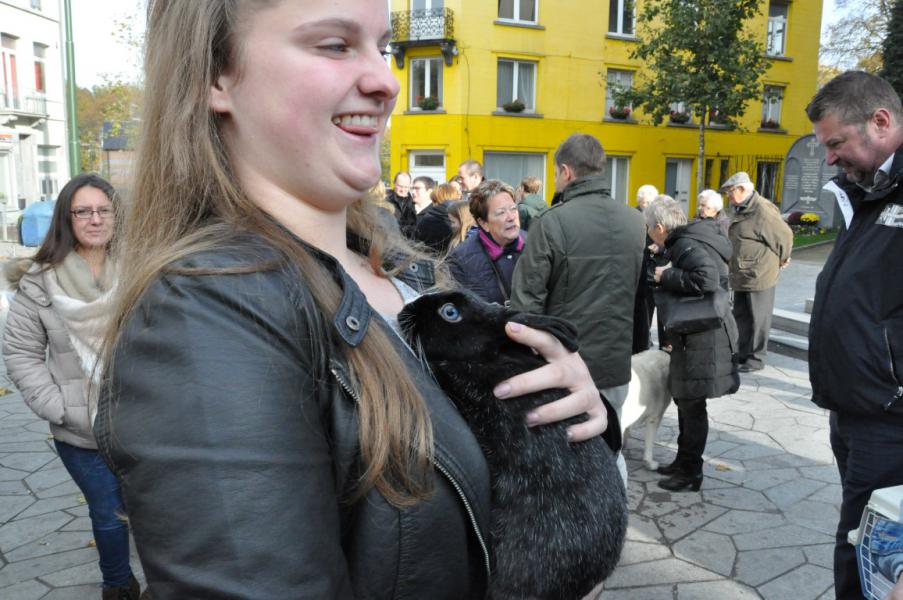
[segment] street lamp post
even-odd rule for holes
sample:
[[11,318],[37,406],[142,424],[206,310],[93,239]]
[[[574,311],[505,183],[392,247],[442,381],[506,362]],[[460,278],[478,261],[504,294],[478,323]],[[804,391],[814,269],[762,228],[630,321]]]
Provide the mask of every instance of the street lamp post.
[[70,176],[74,176],[80,172],[80,155],[77,114],[77,103],[73,36],[72,31],[71,0],[63,0],[64,14],[64,37],[66,61],[66,103],[68,127],[69,160]]

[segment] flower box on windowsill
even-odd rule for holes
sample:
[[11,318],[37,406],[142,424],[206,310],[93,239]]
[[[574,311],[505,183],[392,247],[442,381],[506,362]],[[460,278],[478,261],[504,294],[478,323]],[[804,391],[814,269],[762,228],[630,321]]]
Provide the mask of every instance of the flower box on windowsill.
[[424,111],[433,111],[440,107],[440,103],[439,99],[433,96],[426,97],[417,97],[417,107]]
[[669,117],[669,123],[679,125],[684,125],[689,123],[691,118],[690,114],[685,112],[671,111]]
[[630,107],[624,107],[612,106],[609,110],[609,115],[612,119],[617,120],[627,120],[630,116],[632,111]]
[[402,114],[409,115],[428,115],[447,114],[446,110],[442,106],[434,110],[426,111],[421,109],[417,107],[414,107],[406,111]]
[[501,108],[506,112],[513,113],[519,113],[524,112],[525,108],[526,108],[524,102],[518,99],[503,104]]
[[769,120],[762,121],[760,125],[760,129],[771,129],[773,130],[780,129],[780,123],[771,119],[767,119]]
[[502,110],[496,110],[491,113],[494,116],[519,117],[520,118],[543,118],[543,114],[539,113],[532,112],[526,111],[518,113],[516,112],[510,112]]
[[757,129],[757,132],[762,133],[786,134],[789,132],[787,130],[779,127],[775,128],[771,127],[761,127]]

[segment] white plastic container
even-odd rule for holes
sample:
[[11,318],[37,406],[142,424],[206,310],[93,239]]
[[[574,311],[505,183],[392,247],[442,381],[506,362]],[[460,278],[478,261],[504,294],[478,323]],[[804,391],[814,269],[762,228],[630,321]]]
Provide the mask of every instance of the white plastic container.
[[848,535],[848,541],[855,546],[864,596],[869,600],[883,600],[890,591],[894,585],[877,570],[875,563],[875,557],[871,551],[872,533],[876,524],[882,519],[903,523],[903,485],[875,490],[872,494],[862,516],[859,528],[850,531]]

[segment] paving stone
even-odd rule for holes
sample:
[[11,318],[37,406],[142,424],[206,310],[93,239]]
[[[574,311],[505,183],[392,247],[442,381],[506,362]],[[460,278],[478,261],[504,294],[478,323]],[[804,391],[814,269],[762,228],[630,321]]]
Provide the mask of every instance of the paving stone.
[[753,490],[742,488],[732,488],[734,489],[703,490],[703,497],[705,501],[728,508],[765,512],[777,510],[774,504],[769,500],[760,492]]
[[625,544],[618,564],[619,568],[621,566],[664,559],[672,557],[671,551],[666,545],[658,543],[647,543],[628,540]]
[[630,513],[628,521],[628,528],[626,534],[626,539],[630,541],[649,542],[662,542],[663,538],[661,533],[653,520],[635,513]]
[[8,454],[0,459],[0,465],[12,469],[17,469],[32,472],[37,470],[43,467],[52,461],[57,459],[56,455],[50,452],[23,452],[25,453]]
[[0,524],[4,523],[12,519],[30,506],[35,503],[34,497],[26,495],[19,495],[17,496],[0,496]]
[[73,519],[69,515],[58,513],[53,513],[7,523],[0,529],[0,552],[7,553],[16,548],[39,539],[63,526]]
[[682,583],[677,585],[677,599],[682,600],[759,600],[760,596],[756,591],[740,583],[728,580],[729,581],[719,581],[696,583]]
[[42,499],[78,494],[80,493],[80,491],[75,483],[71,480],[61,482],[55,486],[54,486],[35,493],[36,496]]
[[0,482],[0,496],[19,495],[31,495],[32,493],[27,487],[23,481],[15,481],[11,482]]
[[30,580],[1,589],[2,597],[6,600],[37,600],[43,598],[48,593],[49,588],[36,580]]
[[41,492],[55,487],[61,483],[72,482],[71,477],[66,469],[61,465],[40,469],[25,478],[26,483],[36,494],[40,494]]
[[26,477],[29,473],[25,471],[18,470],[0,467],[0,481],[16,481],[21,480]]
[[718,439],[713,441],[709,440],[705,448],[704,457],[707,459],[717,457],[724,453],[737,447],[737,443]]
[[[655,518],[701,503],[701,492],[669,492],[658,487],[656,483],[648,483],[645,497],[639,508],[640,512],[645,516]],[[660,474],[657,480],[663,479]]]
[[728,410],[726,411],[719,411],[710,417],[710,423],[716,423],[720,425],[730,425],[744,429],[750,429],[753,425],[754,419],[748,411],[742,410]]
[[666,585],[664,586],[648,586],[627,588],[618,590],[605,589],[599,600],[674,600],[674,585]]
[[818,600],[836,600],[833,584],[825,593],[818,597]]
[[61,510],[79,506],[81,504],[77,495],[63,496],[40,500],[33,500],[29,507],[14,517],[17,519],[22,519]]
[[765,457],[784,453],[784,449],[766,445],[748,444],[744,444],[722,454],[722,458],[726,458],[740,460],[745,460]]
[[80,504],[80,505],[65,509],[66,513],[76,517],[85,517],[89,516],[89,508],[87,504]]
[[699,503],[688,507],[680,509],[670,514],[658,518],[658,524],[666,540],[673,541],[680,539],[693,531],[698,529],[726,512],[725,508],[703,503]]
[[719,575],[685,561],[674,558],[670,558],[654,562],[630,565],[617,569],[606,582],[606,589],[615,589],[621,587],[634,586],[639,582],[650,585],[656,585],[668,583],[694,582],[718,579]]
[[794,524],[774,528],[734,535],[733,538],[738,550],[749,550],[769,548],[775,549],[792,546],[805,546],[832,542],[834,537]]
[[799,470],[802,475],[807,478],[827,483],[831,483],[835,484],[839,483],[839,473],[836,466],[832,465],[821,465],[819,466],[814,466],[800,467]]
[[831,570],[811,565],[803,565],[780,577],[760,587],[759,590],[765,600],[817,600],[833,583],[833,576]]
[[102,576],[97,563],[86,563],[44,575],[41,578],[44,582],[54,587],[67,587],[79,585],[98,584],[102,582]]
[[696,531],[675,544],[673,549],[675,557],[686,560],[727,577],[732,573],[736,552],[730,537],[703,531]]
[[835,483],[826,486],[809,496],[809,500],[840,506],[842,498],[842,488],[839,483]]
[[833,569],[833,564],[834,542],[827,544],[823,544],[803,547],[802,549],[805,554],[806,558],[809,563],[829,569]]
[[784,526],[788,522],[784,514],[739,510],[730,510],[722,516],[703,526],[704,530],[731,535],[742,533],[746,533]]
[[807,456],[800,456],[792,454],[781,454],[750,460],[745,460],[743,463],[747,469],[751,470],[792,467],[802,467],[823,465],[830,461],[812,459]]
[[91,585],[85,585],[60,588],[56,589],[40,600],[80,600],[93,599],[99,597],[101,590],[101,585],[98,583]]
[[764,493],[775,505],[781,508],[788,508],[798,503],[803,499],[816,492],[826,485],[822,482],[801,478],[795,480],[789,481],[765,490]]
[[[36,441],[13,443],[0,443],[0,453],[36,453],[45,452],[49,449],[45,440],[44,442]],[[10,419],[14,417],[5,417],[5,419]]]
[[89,532],[54,532],[35,541],[19,547],[5,554],[5,558],[10,562],[16,562],[63,551],[90,547],[90,543],[93,539],[93,534]]
[[805,563],[806,557],[803,550],[798,548],[789,548],[779,551],[770,548],[761,550],[743,551],[738,553],[736,564],[736,579],[752,586],[758,586],[776,578]]
[[71,520],[68,524],[61,528],[62,531],[91,531],[92,529],[90,518],[86,516],[82,517],[78,517]]
[[743,487],[759,491],[764,491],[784,483],[789,482],[795,483],[800,477],[799,473],[796,469],[790,468],[771,468],[773,469],[746,471],[746,476],[741,482]]
[[0,588],[82,564],[89,563],[96,564],[98,557],[95,547],[61,552],[54,554],[8,564],[0,569]]
[[788,519],[798,524],[832,536],[836,531],[839,518],[839,505],[804,500],[784,509]]

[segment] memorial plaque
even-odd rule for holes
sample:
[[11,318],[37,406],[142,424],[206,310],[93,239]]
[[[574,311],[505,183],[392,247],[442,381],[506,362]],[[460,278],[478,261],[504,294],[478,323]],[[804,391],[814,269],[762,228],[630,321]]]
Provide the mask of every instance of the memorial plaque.
[[786,156],[782,189],[781,207],[785,214],[796,211],[811,212],[819,215],[821,224],[827,227],[839,226],[840,222],[835,222],[835,217],[837,205],[835,195],[822,189],[825,184],[838,173],[838,168],[827,165],[825,149],[817,140],[813,133],[802,137],[793,143]]

